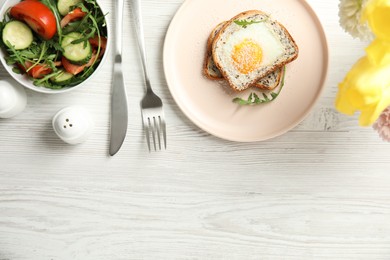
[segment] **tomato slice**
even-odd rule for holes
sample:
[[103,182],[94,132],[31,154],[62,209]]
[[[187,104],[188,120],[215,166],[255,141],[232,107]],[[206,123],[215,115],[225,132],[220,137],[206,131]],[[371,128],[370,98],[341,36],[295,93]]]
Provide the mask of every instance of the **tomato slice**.
[[45,65],[38,64],[32,68],[29,72],[29,75],[36,79],[42,78],[46,75],[50,74],[52,71],[53,70],[49,67]]
[[[24,65],[24,66],[21,64],[17,64],[18,68],[25,73],[28,69],[28,75],[36,79],[44,77],[46,75],[50,74],[52,71],[52,69],[48,66],[45,64],[38,64],[33,67],[30,69],[29,69],[33,64],[32,62],[26,61]],[[27,0],[30,1],[35,1],[33,0]]]
[[79,65],[74,64],[72,63],[67,59],[63,56],[62,59],[62,64],[65,70],[69,73],[76,75],[83,71],[86,67],[88,67],[92,66],[92,65],[96,59],[97,58],[95,53],[93,53],[91,58],[87,64]]
[[[94,47],[98,48],[99,44],[99,37],[97,36],[94,37],[89,39],[90,44]],[[103,37],[100,37],[101,44],[101,48],[104,49],[106,49],[107,42],[107,38]]]
[[[106,49],[107,43],[107,38],[101,36],[100,39],[101,48],[100,50],[99,57],[102,57]],[[96,51],[99,45],[99,37],[97,36],[94,37],[89,39],[89,41],[92,46]]]
[[11,16],[18,20],[21,20],[27,23],[31,28],[34,31],[39,35],[46,40],[50,39],[54,36],[57,31],[56,22],[56,18],[52,12],[47,6],[42,3],[38,1],[34,1],[28,0],[30,1],[24,1],[20,2],[12,7],[10,11]]
[[60,24],[61,28],[65,27],[69,22],[83,18],[87,13],[82,11],[81,8],[76,8],[70,12],[61,20]]
[[28,61],[26,61],[24,65],[20,63],[15,64],[17,65],[17,66],[20,70],[21,71],[24,73],[26,73],[26,70],[34,63],[32,63]]
[[96,53],[97,52],[93,52],[92,55],[92,56],[88,63],[84,65],[87,67],[88,67],[92,66],[97,58]]
[[[57,67],[62,66],[62,62],[60,61],[55,61],[54,63],[54,67],[55,66]],[[30,0],[33,1],[35,0]]]
[[79,65],[73,64],[63,56],[62,59],[62,64],[65,70],[70,73],[74,75],[76,75],[84,70],[85,66],[86,65]]

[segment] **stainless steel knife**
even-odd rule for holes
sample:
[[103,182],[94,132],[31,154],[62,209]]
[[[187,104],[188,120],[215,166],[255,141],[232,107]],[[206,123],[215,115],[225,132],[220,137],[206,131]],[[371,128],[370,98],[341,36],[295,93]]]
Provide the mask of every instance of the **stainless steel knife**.
[[128,110],[126,90],[124,83],[124,80],[122,68],[122,38],[123,18],[124,0],[117,0],[116,4],[115,43],[115,57],[113,71],[113,81],[111,97],[111,120],[110,139],[110,143],[109,154],[112,156],[116,154],[120,149],[125,139],[127,130],[128,122]]

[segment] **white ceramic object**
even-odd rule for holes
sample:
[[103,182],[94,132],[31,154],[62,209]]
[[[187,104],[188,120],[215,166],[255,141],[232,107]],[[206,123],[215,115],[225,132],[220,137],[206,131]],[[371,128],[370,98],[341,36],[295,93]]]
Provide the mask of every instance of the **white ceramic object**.
[[[290,130],[303,120],[311,110],[319,98],[325,84],[328,67],[328,46],[324,31],[321,24],[314,11],[305,0],[247,0],[237,1],[215,0],[186,0],[177,12],[172,21],[167,32],[164,47],[164,70],[169,89],[174,99],[185,115],[198,126],[209,133],[221,138],[233,141],[246,142],[263,141],[280,135]],[[232,102],[235,97],[248,98],[253,89],[238,93],[229,90],[218,81],[209,80],[202,74],[207,40],[214,27],[222,21],[226,21],[241,12],[254,9],[262,10],[285,26],[295,40],[299,48],[299,56],[296,60],[287,65],[284,88],[276,100],[270,103],[256,106],[240,106]],[[198,13],[203,15],[194,15]]]
[[27,98],[26,93],[23,87],[19,83],[6,80],[0,80],[0,118],[10,118],[15,116],[21,113],[25,109],[27,102]]
[[54,116],[52,121],[53,129],[60,139],[67,143],[72,144],[78,144],[84,142],[90,135],[93,129],[94,125],[91,114],[84,108],[80,106],[71,106],[62,109]]
[[[94,72],[85,80],[79,84],[71,87],[65,87],[61,89],[53,89],[37,86],[34,85],[32,80],[26,75],[18,74],[12,71],[13,67],[6,64],[5,57],[7,55],[6,51],[2,48],[0,48],[0,60],[4,67],[10,75],[12,77],[18,82],[25,87],[40,93],[53,94],[63,93],[77,89],[87,84],[91,79],[94,75],[98,74],[100,69],[106,60],[108,55],[108,51],[110,47],[110,27],[108,19],[106,19],[107,37],[107,41],[106,50],[99,64]],[[0,9],[0,21],[2,21],[9,8],[22,1],[20,0],[5,0],[3,5]],[[107,13],[102,8],[103,14]]]

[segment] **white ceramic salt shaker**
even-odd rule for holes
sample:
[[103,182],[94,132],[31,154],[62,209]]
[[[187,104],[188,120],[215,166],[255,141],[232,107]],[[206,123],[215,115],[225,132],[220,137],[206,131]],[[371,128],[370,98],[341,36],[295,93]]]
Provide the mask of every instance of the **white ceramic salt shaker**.
[[84,142],[90,135],[94,126],[94,122],[93,121],[90,113],[84,108],[80,106],[72,106],[61,109],[54,117],[52,121],[53,129],[60,139],[67,143],[72,144],[78,144]]
[[27,103],[27,98],[26,93],[23,87],[19,83],[12,81],[4,80],[0,80],[0,118],[10,118],[15,116],[22,112],[25,108]]

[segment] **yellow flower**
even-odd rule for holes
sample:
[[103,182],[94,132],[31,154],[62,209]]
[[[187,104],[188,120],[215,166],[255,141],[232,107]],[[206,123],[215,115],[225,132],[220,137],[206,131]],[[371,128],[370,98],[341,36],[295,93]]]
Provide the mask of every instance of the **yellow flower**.
[[367,54],[370,61],[371,62],[376,65],[381,66],[388,64],[390,64],[390,42],[383,40],[379,39],[375,39],[366,49]]
[[390,0],[370,0],[367,4],[364,10],[362,18],[363,18],[363,21],[368,21],[369,25],[376,36],[381,39],[388,41],[390,41]]
[[345,114],[351,115],[357,111],[361,111],[359,122],[361,126],[368,126],[374,123],[384,109],[390,105],[390,64],[381,65],[377,65],[371,62],[369,57],[366,56],[360,59],[352,68],[345,78],[344,81],[339,84],[339,91],[336,100],[336,109]]

